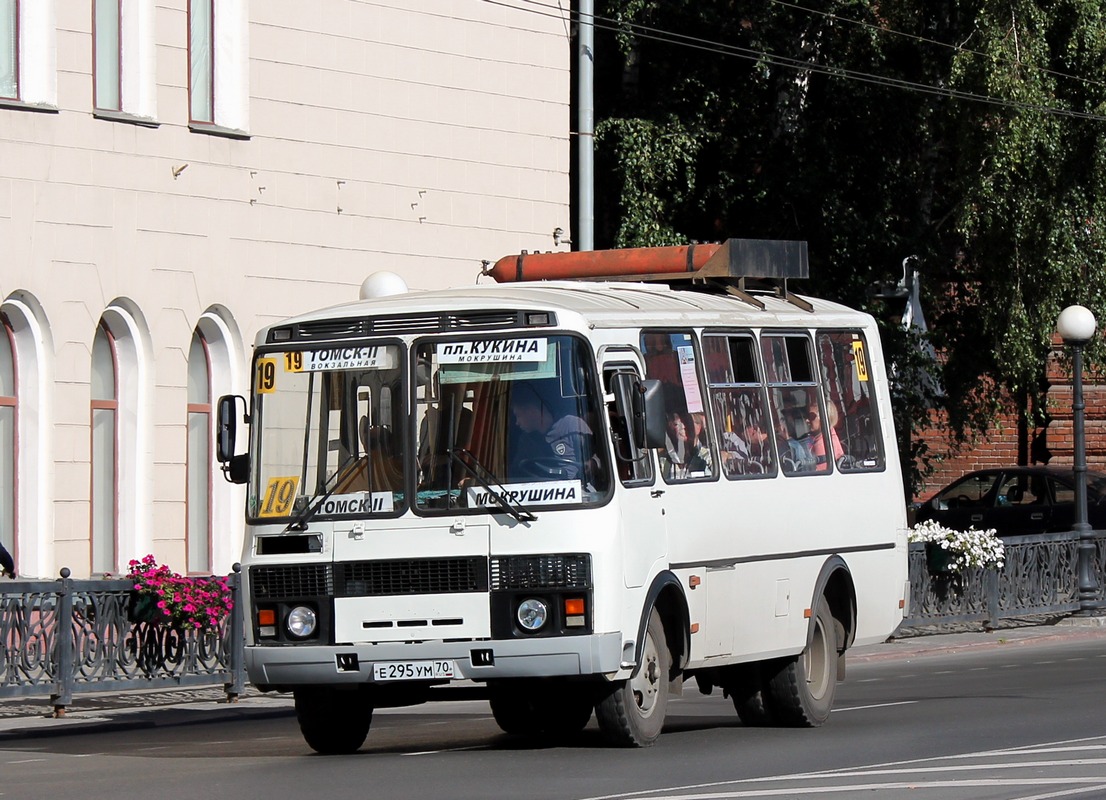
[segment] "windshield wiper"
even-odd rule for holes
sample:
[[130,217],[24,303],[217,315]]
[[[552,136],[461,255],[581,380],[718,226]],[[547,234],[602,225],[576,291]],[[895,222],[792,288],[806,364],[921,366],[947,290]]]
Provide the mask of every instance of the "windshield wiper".
[[287,525],[283,532],[306,530],[308,523],[318,511],[322,505],[336,490],[341,483],[337,478],[344,473],[359,460],[369,457],[367,452],[359,455],[351,453],[336,469],[328,479],[326,483],[334,482],[326,491],[311,503]]
[[[484,467],[476,457],[469,450],[462,448],[453,448],[450,452],[451,458],[461,465],[495,501],[497,506],[506,513],[520,523],[534,522],[538,518],[531,512],[522,506],[511,502],[508,498],[507,491],[491,471]],[[472,461],[471,465],[466,458]]]

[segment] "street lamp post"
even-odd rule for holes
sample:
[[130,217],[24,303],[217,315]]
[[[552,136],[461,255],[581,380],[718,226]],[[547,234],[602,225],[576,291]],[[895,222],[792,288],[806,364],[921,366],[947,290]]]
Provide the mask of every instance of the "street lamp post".
[[1092,312],[1083,306],[1073,305],[1064,309],[1059,316],[1057,323],[1057,331],[1067,346],[1071,348],[1073,367],[1073,397],[1072,401],[1074,445],[1073,468],[1075,483],[1075,522],[1072,529],[1078,536],[1078,572],[1079,614],[1091,615],[1097,607],[1098,585],[1094,570],[1095,545],[1093,532],[1088,522],[1086,482],[1086,446],[1084,426],[1083,369],[1083,348],[1094,336],[1097,323]]

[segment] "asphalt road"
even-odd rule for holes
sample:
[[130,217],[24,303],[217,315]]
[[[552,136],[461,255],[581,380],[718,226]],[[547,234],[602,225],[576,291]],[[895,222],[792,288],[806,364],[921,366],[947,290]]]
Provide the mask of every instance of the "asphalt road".
[[0,798],[101,798],[179,796],[243,798],[504,798],[694,800],[785,797],[886,798],[1041,800],[1048,798],[1106,798],[1106,636],[851,663],[829,724],[814,730],[744,728],[721,695],[703,697],[693,690],[672,704],[664,735],[655,747],[640,751],[604,747],[593,722],[575,741],[554,745],[520,741],[501,734],[483,701],[471,701],[378,712],[363,751],[348,757],[320,757],[308,751],[287,708],[211,721],[201,716],[169,725],[128,724],[0,736]]

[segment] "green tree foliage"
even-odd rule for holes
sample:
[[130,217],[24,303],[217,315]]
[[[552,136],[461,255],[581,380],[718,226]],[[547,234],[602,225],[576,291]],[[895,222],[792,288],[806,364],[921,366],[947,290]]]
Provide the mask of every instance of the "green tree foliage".
[[[812,275],[806,290],[894,317],[868,296],[872,282],[899,278],[904,257],[919,256],[932,342],[943,356],[938,369],[927,363],[916,343],[893,323],[885,327],[884,346],[897,363],[896,402],[904,462],[912,476],[928,455],[916,434],[931,423],[930,407],[943,406],[951,432],[963,442],[986,430],[1000,411],[1018,408],[1032,425],[1040,422],[1051,334],[1060,308],[1079,301],[1106,322],[1106,16],[1101,0],[828,0],[819,4],[808,0],[598,0],[596,20],[599,246],[635,246],[738,237],[808,240]],[[924,376],[938,372],[944,396],[936,398]]]

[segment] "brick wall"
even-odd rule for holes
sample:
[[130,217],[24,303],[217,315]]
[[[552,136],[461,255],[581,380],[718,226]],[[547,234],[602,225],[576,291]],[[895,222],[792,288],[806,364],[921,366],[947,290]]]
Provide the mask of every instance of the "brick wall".
[[[987,436],[953,453],[949,443],[937,430],[927,436],[930,452],[940,458],[934,460],[935,470],[915,499],[927,499],[945,485],[972,470],[1017,464],[1020,443],[1028,463],[1073,464],[1074,444],[1070,362],[1065,357],[1063,345],[1054,340],[1054,348],[1049,360],[1047,404],[1048,423],[1043,427],[1026,430],[1024,444],[1020,442],[1017,413],[1009,413],[1000,417]],[[1106,471],[1106,375],[1098,372],[1084,372],[1084,387],[1086,456],[1089,469]]]

